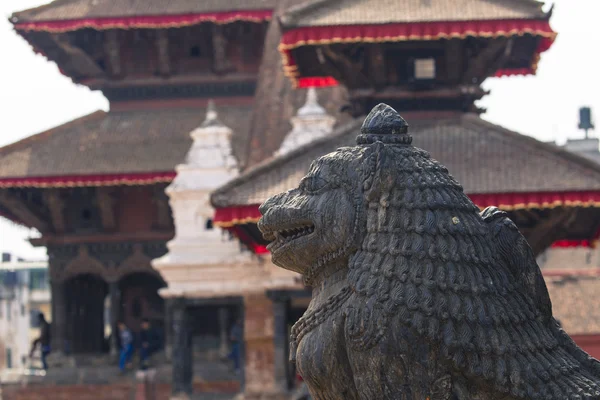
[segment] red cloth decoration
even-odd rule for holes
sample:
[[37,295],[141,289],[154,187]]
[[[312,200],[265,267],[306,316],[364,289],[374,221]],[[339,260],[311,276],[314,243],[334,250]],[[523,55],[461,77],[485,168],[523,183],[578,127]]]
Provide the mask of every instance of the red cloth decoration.
[[563,206],[572,207],[576,206],[585,207],[600,207],[600,192],[596,191],[583,191],[579,192],[557,192],[551,193],[546,192],[534,193],[517,193],[495,194],[469,194],[469,196],[474,203],[480,207],[496,206],[504,210],[531,209],[545,209]]
[[308,88],[315,87],[313,88],[330,87],[339,85],[338,81],[332,77],[308,77],[304,78],[298,78],[298,88]]
[[375,25],[349,25],[302,27],[284,33],[279,48],[282,55],[285,72],[293,81],[296,86],[300,86],[300,76],[297,65],[291,51],[301,46],[341,43],[372,42],[393,42],[419,40],[433,40],[472,37],[487,37],[520,36],[527,34],[542,37],[530,68],[515,70],[503,70],[497,71],[504,75],[527,74],[535,73],[539,54],[549,49],[557,35],[546,20],[491,20],[487,21],[462,21],[407,23]]
[[14,178],[4,178],[0,179],[0,188],[21,187],[31,187],[44,188],[59,187],[108,186],[127,185],[131,186],[138,185],[148,185],[161,182],[171,182],[177,174],[174,172],[154,172],[152,173],[109,174],[101,175],[82,175],[60,176],[38,177]]
[[231,227],[226,229],[230,231],[237,237],[241,240],[240,241],[250,248],[255,254],[268,254],[269,252],[266,247],[266,246],[258,244],[253,240],[251,236],[247,234],[240,228],[236,226]]
[[573,248],[582,247],[595,248],[595,244],[593,241],[587,240],[561,240],[554,242],[551,247],[554,248]]
[[67,20],[41,21],[16,23],[15,28],[19,31],[27,31],[62,32],[73,31],[85,28],[90,28],[98,30],[115,29],[146,28],[170,28],[194,25],[204,22],[211,22],[224,24],[239,21],[262,22],[271,18],[272,10],[252,10],[250,11],[243,11],[221,12],[194,14],[172,15],[142,16],[126,17],[104,18],[91,18]]
[[[569,207],[600,207],[600,192],[588,191],[581,192],[545,193],[517,193],[495,194],[469,194],[470,199],[481,208],[489,206],[494,206],[507,211],[522,209],[546,209],[564,206]],[[232,228],[238,225],[257,222],[261,217],[257,204],[220,208],[216,210],[214,220],[215,225],[227,228]],[[596,240],[562,240],[554,243],[552,247],[595,247]],[[266,247],[255,244],[258,254],[268,253]],[[593,239],[600,239],[600,231],[599,231]]]
[[[481,208],[491,206],[495,206],[508,211],[522,209],[545,209],[563,206],[570,207],[600,207],[600,192],[596,191],[582,191],[577,192],[547,193],[549,192],[531,193],[476,194],[469,194],[469,198],[477,205]],[[255,223],[260,219],[261,215],[258,210],[259,204],[252,205],[235,206],[217,209],[215,214],[214,223],[219,226],[226,227],[247,223]]]
[[246,205],[244,206],[238,206],[216,209],[215,215],[213,219],[213,223],[214,225],[226,228],[247,223],[256,223],[262,217],[258,209],[259,205]]

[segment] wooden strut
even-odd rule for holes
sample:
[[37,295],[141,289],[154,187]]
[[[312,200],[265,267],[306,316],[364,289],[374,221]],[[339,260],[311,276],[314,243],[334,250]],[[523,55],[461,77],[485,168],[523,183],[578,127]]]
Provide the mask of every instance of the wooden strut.
[[47,222],[35,212],[24,204],[23,202],[14,195],[9,193],[6,191],[0,191],[0,204],[5,207],[20,220],[30,227],[32,227],[43,233],[49,231],[49,226]]
[[75,71],[83,76],[88,77],[96,78],[105,76],[105,73],[99,65],[86,52],[70,43],[69,36],[65,33],[60,34],[53,34],[49,35],[49,39],[59,48],[64,52],[66,58],[68,58],[73,66]]
[[579,209],[575,208],[571,208],[567,209],[563,208],[553,210],[549,217],[542,222],[538,223],[535,228],[530,230],[526,238],[536,256],[538,255],[551,246],[553,243],[561,238],[566,230],[575,222],[579,213]]
[[66,225],[64,213],[65,203],[62,197],[62,191],[59,189],[51,189],[47,190],[44,190],[43,193],[44,200],[47,204],[50,211],[53,228],[56,233],[64,233],[66,229]]

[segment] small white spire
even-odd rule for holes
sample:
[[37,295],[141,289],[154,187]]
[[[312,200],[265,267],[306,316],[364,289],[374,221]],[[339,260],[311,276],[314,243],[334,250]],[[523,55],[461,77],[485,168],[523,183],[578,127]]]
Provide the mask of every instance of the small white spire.
[[231,129],[224,125],[218,118],[218,113],[214,101],[210,100],[207,107],[205,120],[200,126],[190,133],[193,140],[193,144],[186,157],[186,164],[188,167],[209,169],[222,168],[231,171],[237,172],[237,163],[232,153],[231,139],[232,133]]
[[218,115],[215,104],[213,100],[214,99],[210,99],[207,106],[206,115],[204,122],[201,125],[202,128],[213,126],[224,126],[218,119]]
[[311,88],[307,90],[306,103],[299,109],[296,116],[291,119],[293,129],[286,137],[276,155],[283,155],[297,148],[331,133],[335,122],[335,118],[327,113],[325,109],[318,103],[318,98],[316,88]]
[[299,116],[326,115],[326,111],[318,102],[318,98],[316,90],[314,87],[308,88],[305,104],[299,109],[297,115]]

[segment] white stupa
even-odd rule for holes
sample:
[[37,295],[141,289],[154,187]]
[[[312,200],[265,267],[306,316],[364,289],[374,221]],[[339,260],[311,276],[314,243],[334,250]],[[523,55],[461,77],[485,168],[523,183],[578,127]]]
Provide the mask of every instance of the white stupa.
[[301,146],[326,136],[332,132],[334,125],[336,121],[334,117],[328,114],[324,108],[318,102],[317,93],[315,88],[310,88],[307,93],[306,102],[298,111],[296,116],[291,119],[293,129],[286,137],[276,155],[282,155],[296,149]]
[[175,237],[167,244],[169,251],[166,255],[153,261],[153,266],[160,272],[169,286],[161,291],[161,295],[167,297],[193,295],[209,296],[212,291],[225,291],[226,268],[251,261],[249,253],[242,253],[237,241],[229,239],[220,228],[213,227],[212,221],[214,210],[210,203],[210,192],[238,175],[237,163],[232,154],[230,142],[232,131],[220,122],[213,101],[208,106],[205,122],[191,133],[193,144],[187,155],[185,163],[176,167],[177,175],[171,185],[167,187],[166,192],[169,197],[175,225]]

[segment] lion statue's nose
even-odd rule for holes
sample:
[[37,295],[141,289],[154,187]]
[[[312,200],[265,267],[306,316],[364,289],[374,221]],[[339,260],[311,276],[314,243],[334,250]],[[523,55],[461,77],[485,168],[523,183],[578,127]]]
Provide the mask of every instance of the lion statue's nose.
[[267,211],[275,205],[277,204],[278,200],[281,196],[282,195],[275,195],[266,200],[266,201],[259,206],[259,212],[264,216]]

